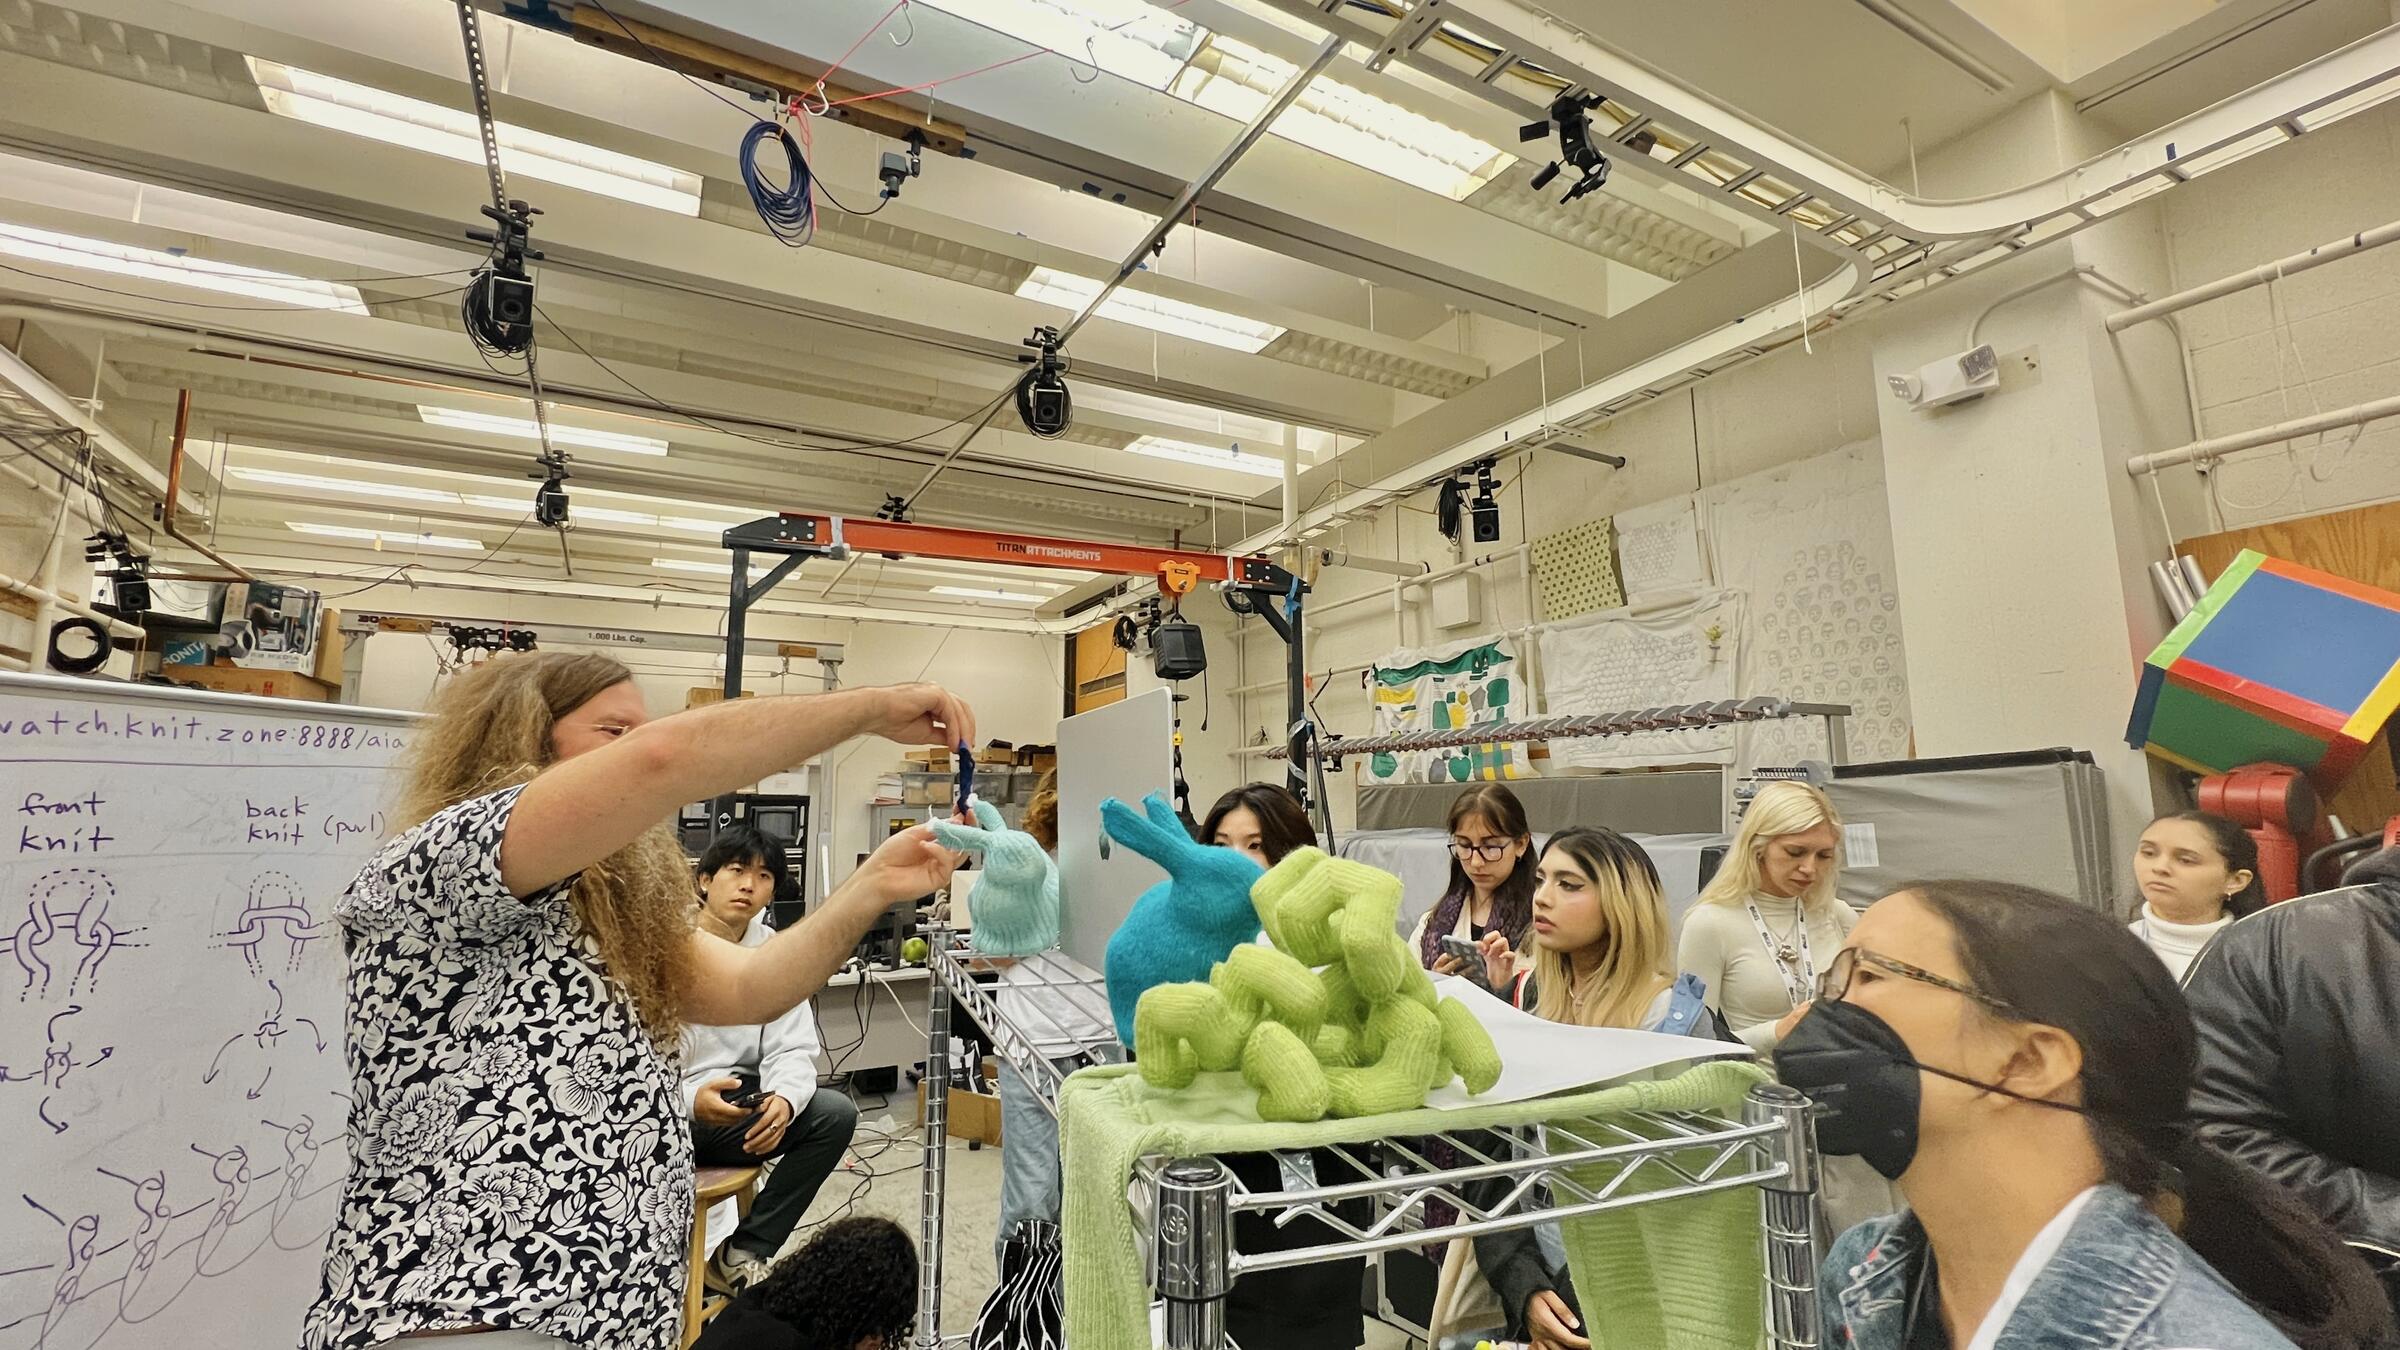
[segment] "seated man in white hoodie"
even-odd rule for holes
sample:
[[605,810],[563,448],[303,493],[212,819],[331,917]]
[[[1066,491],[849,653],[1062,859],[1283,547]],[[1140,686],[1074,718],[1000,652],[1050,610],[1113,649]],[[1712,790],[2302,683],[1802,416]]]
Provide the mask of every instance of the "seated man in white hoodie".
[[[803,1002],[765,1026],[687,1026],[684,1033],[682,1090],[691,1120],[696,1162],[701,1166],[753,1166],[778,1158],[746,1219],[711,1258],[706,1275],[710,1284],[736,1293],[764,1275],[851,1141],[857,1120],[857,1108],[844,1093],[816,1085],[818,1034],[810,1004]],[[702,894],[695,924],[702,930],[745,947],[763,944],[771,933],[762,916],[785,869],[785,855],[778,845],[745,823],[715,836],[696,869]]]

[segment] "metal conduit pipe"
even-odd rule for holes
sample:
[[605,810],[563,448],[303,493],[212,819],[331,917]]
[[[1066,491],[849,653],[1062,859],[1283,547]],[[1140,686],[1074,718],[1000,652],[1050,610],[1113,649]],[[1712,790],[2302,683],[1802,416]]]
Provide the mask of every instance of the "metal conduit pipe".
[[2111,333],[2209,301],[2400,241],[2400,220],[2242,271],[2109,315],[2104,324]]
[[[1639,604],[1601,613],[1635,617],[1692,603],[1705,593],[1699,589],[1685,588],[1663,593]],[[1596,615],[1582,614],[1563,619],[1546,621],[1503,630],[1487,635],[1494,640],[1506,639],[1517,640],[1532,638],[1561,627],[1591,621]],[[1270,683],[1239,685],[1232,691],[1237,697],[1268,690],[1282,690],[1285,686],[1281,680]],[[1326,677],[1356,673],[1373,668],[1371,663],[1331,668],[1321,674]],[[1520,659],[1529,659],[1530,652],[1520,652]]]
[[2367,424],[2385,418],[2400,416],[2400,395],[2324,412],[2248,431],[2196,441],[2174,449],[2129,457],[2125,464],[2128,475],[2136,477],[2178,464],[2212,461],[2233,453],[2317,433]]
[[1389,559],[1353,553],[1345,550],[1320,548],[1314,551],[1322,565],[1372,571],[1405,578],[1422,578],[1433,570],[1432,565],[1426,562]]
[[1421,587],[1454,575],[1514,558],[1530,560],[1530,545],[1519,545],[1515,547],[1426,571],[1417,575],[1405,576],[1390,584],[1333,600],[1320,602],[1312,599],[1307,608],[1314,619],[1359,604],[1382,600],[1398,591]]
[[[1049,637],[1070,635],[1085,625],[1082,621],[1038,618],[1018,621],[998,620],[970,623],[936,612],[911,613],[906,620],[878,617],[859,618],[848,606],[812,606],[802,609],[760,607],[751,612],[777,618],[833,619],[857,623],[898,623],[937,628]],[[659,595],[621,596],[552,593],[549,598],[600,604],[631,604],[653,609],[676,608],[723,614],[724,601],[714,598],[677,599]],[[423,581],[393,577],[358,587],[362,591],[384,586],[437,589],[499,595],[521,600],[535,593],[521,588],[449,580],[436,570],[425,569]],[[275,567],[271,574],[281,579],[359,582],[368,580],[352,573]],[[211,580],[202,574],[152,573],[155,580]]]
[[192,549],[224,569],[229,575],[212,580],[249,582],[257,580],[251,573],[231,561],[212,547],[188,535],[177,524],[177,513],[192,399],[189,388],[179,390],[169,458],[167,487],[160,506],[161,528],[168,536]]

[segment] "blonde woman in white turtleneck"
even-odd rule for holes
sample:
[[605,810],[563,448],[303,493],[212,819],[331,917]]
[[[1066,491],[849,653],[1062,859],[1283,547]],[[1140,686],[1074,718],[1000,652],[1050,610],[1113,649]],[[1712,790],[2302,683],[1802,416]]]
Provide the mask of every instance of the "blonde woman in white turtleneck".
[[2245,830],[2223,817],[2196,810],[2161,816],[2145,830],[2137,847],[2134,874],[2142,900],[2129,927],[2159,958],[2179,983],[2202,949],[2229,923],[2264,906],[2264,893],[2257,876],[2258,847]]
[[[1768,783],[1753,799],[1721,866],[1685,917],[1678,948],[1681,969],[1706,982],[1706,1002],[1720,1013],[1728,1029],[1763,1056],[1771,1052],[1814,998],[1819,976],[1843,947],[1859,915],[1837,895],[1843,823],[1827,794],[1807,783]],[[1860,1158],[1828,1156],[1822,1160],[1820,1196],[1827,1230],[1835,1233],[1898,1209],[1898,1197],[1891,1185]]]
[[1706,999],[1736,1036],[1763,1054],[1775,1048],[1787,1020],[1813,996],[1818,975],[1842,945],[1858,916],[1836,896],[1842,823],[1826,794],[1802,782],[1768,783],[1753,799],[1721,866],[1685,917],[1678,950],[1681,968],[1706,983]]

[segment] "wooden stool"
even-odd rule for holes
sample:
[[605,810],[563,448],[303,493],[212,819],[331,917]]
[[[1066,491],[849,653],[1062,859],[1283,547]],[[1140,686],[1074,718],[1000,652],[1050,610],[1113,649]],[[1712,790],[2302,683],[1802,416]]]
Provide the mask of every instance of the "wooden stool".
[[687,1284],[684,1301],[682,1346],[687,1350],[698,1338],[707,1320],[720,1312],[728,1301],[723,1295],[709,1293],[704,1284],[709,1252],[706,1245],[706,1217],[712,1205],[728,1196],[735,1197],[738,1212],[745,1220],[751,1209],[762,1170],[755,1167],[699,1167],[694,1176],[695,1201],[689,1245]]

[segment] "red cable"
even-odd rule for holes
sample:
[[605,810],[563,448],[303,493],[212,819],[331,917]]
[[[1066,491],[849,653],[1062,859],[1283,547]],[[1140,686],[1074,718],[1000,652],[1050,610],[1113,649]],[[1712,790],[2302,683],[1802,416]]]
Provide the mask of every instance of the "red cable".
[[853,55],[910,1],[896,0],[894,4],[827,70],[823,78],[818,81],[818,88],[831,81]]

